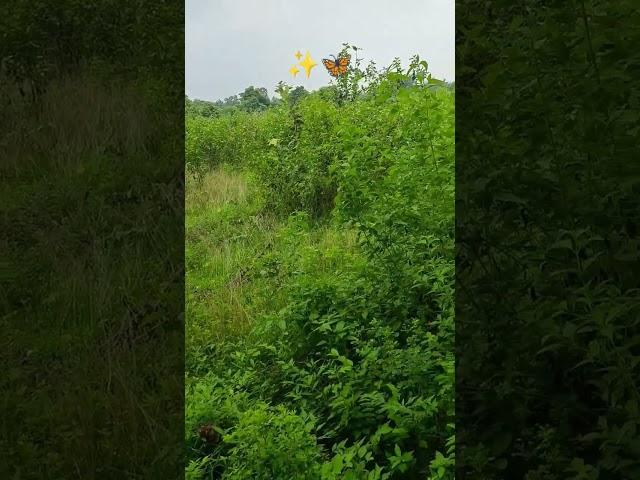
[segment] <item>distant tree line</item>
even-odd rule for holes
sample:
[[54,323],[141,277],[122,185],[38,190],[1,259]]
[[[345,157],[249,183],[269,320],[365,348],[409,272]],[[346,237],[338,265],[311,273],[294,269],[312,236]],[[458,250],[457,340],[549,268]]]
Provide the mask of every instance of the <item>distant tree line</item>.
[[185,95],[185,114],[190,115],[209,117],[214,117],[235,111],[257,112],[281,104],[284,97],[291,106],[310,93],[303,86],[299,86],[292,89],[289,87],[286,91],[286,96],[282,96],[285,91],[279,88],[280,98],[276,97],[269,98],[267,89],[263,87],[259,87],[249,86],[242,92],[217,101],[209,101],[198,99],[192,99]]
[[[191,99],[185,95],[185,113],[192,116],[213,117],[236,111],[255,112],[261,111],[280,104],[284,102],[292,106],[296,104],[303,98],[311,93],[302,86],[292,87],[280,82],[276,88],[279,97],[269,97],[267,89],[262,87],[249,86],[241,93],[227,97],[222,100],[210,101],[198,99]],[[313,93],[318,95],[326,100],[337,99],[337,91],[335,85],[321,87]],[[444,82],[443,88],[455,89],[455,82]],[[412,85],[414,81],[409,81],[407,86]]]

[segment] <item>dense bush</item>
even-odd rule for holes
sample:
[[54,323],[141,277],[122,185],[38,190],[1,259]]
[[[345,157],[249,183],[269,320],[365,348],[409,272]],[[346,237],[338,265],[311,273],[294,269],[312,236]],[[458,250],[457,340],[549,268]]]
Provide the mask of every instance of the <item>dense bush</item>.
[[[190,119],[187,125],[188,146],[198,136],[199,153],[188,154],[187,161],[202,168],[229,162],[249,176],[262,191],[261,203],[252,215],[274,215],[277,221],[267,243],[253,250],[261,252],[240,270],[247,285],[238,290],[255,321],[248,333],[202,347],[202,342],[187,340],[198,353],[189,354],[186,440],[190,462],[188,472],[194,478],[290,478],[319,479],[452,478],[454,456],[453,403],[453,166],[453,93],[427,74],[426,64],[416,59],[408,72],[394,71],[379,74],[357,68],[337,86],[288,101],[286,88],[283,102],[261,113],[206,119]],[[242,248],[255,239],[239,233],[237,240],[219,240],[208,245],[203,237],[187,249],[194,252],[194,283],[214,260],[205,252]],[[222,438],[216,445],[208,444],[197,436],[198,427],[215,423]]]
[[193,116],[210,117],[215,117],[219,116],[222,112],[222,107],[212,102],[196,99],[192,100],[185,95],[185,116],[189,117]]
[[457,53],[466,67],[460,74],[458,119],[465,130],[457,141],[458,227],[457,285],[457,340],[462,347],[457,356],[459,442],[458,479],[640,479],[640,408],[638,359],[640,296],[639,206],[638,109],[640,98],[633,73],[640,63],[640,51],[627,47],[640,40],[640,12],[633,1],[536,2],[526,5],[501,0],[493,3],[471,2],[462,14]]
[[183,38],[184,4],[180,2],[109,0],[104,2],[19,0],[0,4],[0,248],[0,372],[0,397],[2,424],[0,431],[0,478],[177,478],[181,470],[181,430],[183,389],[176,374],[183,370],[183,230],[182,97],[184,62]]
[[323,100],[317,96],[310,96],[300,101],[292,108],[285,112],[288,129],[280,132],[273,131],[273,134],[280,134],[270,139],[266,152],[260,152],[254,162],[254,168],[261,182],[270,192],[269,198],[271,207],[286,213],[300,210],[318,216],[331,210],[336,191],[336,183],[328,169],[337,156],[341,154],[334,130],[340,114],[336,105]]
[[251,113],[235,110],[217,117],[209,117],[191,114],[185,117],[185,160],[188,168],[193,171],[206,170],[225,163],[238,165],[249,161],[257,156],[267,143],[271,135],[276,134],[279,130],[278,125],[281,121],[282,112],[276,109],[259,114]]

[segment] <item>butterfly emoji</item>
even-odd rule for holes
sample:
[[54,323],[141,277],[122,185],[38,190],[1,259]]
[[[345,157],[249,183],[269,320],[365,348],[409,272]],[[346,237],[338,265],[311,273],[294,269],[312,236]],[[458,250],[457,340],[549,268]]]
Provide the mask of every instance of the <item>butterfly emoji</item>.
[[324,65],[331,76],[337,77],[346,73],[351,58],[349,54],[337,57],[330,55],[334,60],[326,59],[321,59]]

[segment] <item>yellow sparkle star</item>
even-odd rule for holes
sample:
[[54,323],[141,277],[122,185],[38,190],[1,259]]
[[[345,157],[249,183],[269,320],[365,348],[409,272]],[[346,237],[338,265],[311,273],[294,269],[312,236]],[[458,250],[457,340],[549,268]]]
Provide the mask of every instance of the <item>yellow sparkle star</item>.
[[308,79],[312,68],[317,65],[311,58],[310,53],[307,51],[304,61],[300,62],[299,65],[301,65],[306,71],[306,75]]
[[299,73],[299,69],[294,65],[289,70],[290,74],[294,77]]
[[297,58],[298,62],[302,56],[302,55],[299,50],[293,55]]

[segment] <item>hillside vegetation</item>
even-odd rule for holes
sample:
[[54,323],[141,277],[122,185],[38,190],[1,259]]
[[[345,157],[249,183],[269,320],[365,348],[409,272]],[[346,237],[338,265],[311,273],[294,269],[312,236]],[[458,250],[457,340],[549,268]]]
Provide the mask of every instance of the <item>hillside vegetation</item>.
[[454,447],[454,96],[452,88],[431,77],[424,62],[415,57],[406,71],[397,62],[382,73],[359,64],[333,85],[314,92],[296,92],[284,84],[279,85],[280,102],[254,102],[252,108],[225,105],[217,109],[186,108],[186,402],[185,447],[188,458],[187,478],[262,479],[453,479]]

